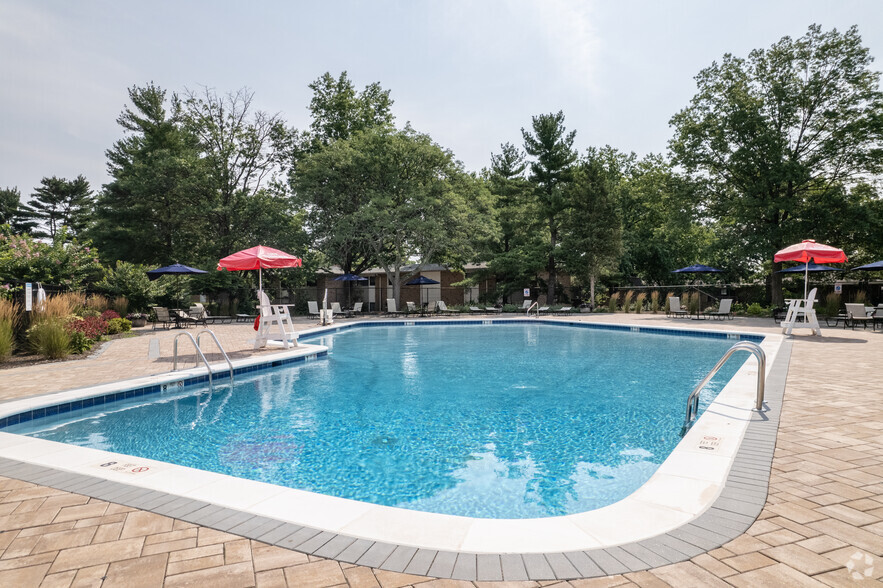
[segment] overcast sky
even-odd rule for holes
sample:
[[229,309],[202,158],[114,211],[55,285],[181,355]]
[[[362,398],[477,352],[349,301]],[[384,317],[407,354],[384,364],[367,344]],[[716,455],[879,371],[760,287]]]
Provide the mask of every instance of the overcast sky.
[[206,86],[223,93],[245,87],[253,91],[258,109],[281,114],[291,127],[304,128],[309,124],[310,83],[327,71],[336,76],[345,69],[359,88],[376,81],[391,92],[398,125],[407,122],[456,154],[469,170],[481,170],[503,142],[521,143],[520,129],[529,125],[533,115],[564,110],[567,128],[577,130],[577,148],[608,145],[640,154],[665,151],[671,132],[667,122],[695,93],[694,75],[728,52],[743,57],[753,48],[765,48],[786,35],[801,37],[812,22],[841,31],[856,23],[865,44],[878,59],[873,68],[883,70],[883,4],[879,0],[701,1],[439,0],[280,2],[256,1],[0,0],[0,187],[18,186],[26,200],[44,176],[74,177],[83,173],[96,190],[107,181],[104,151],[123,135],[115,120],[127,103],[127,88],[152,81],[169,92]]

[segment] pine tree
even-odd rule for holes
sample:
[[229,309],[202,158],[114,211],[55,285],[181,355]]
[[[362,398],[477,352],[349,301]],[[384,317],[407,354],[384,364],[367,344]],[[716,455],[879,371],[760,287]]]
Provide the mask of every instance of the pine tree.
[[93,198],[88,181],[80,174],[75,180],[54,177],[48,178],[44,177],[41,181],[41,186],[35,189],[23,212],[40,222],[43,230],[38,230],[32,233],[36,236],[53,238],[63,225],[70,229],[70,236],[77,236],[86,226]]

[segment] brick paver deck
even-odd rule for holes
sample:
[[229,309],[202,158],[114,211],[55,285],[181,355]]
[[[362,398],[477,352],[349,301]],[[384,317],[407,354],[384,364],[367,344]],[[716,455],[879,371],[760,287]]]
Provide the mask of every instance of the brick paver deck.
[[[717,549],[684,562],[635,573],[583,580],[495,583],[442,580],[361,567],[304,554],[151,513],[15,479],[0,472],[0,586],[298,586],[432,587],[539,586],[571,587],[606,586],[879,586],[883,577],[883,387],[876,369],[883,355],[883,333],[826,328],[822,339],[796,334],[766,506],[748,532]],[[0,370],[0,396],[3,400],[168,371],[173,333],[159,332],[161,359],[147,359],[152,334],[114,341],[95,359]],[[720,323],[668,319],[652,315],[594,316],[592,320],[777,332],[770,320],[742,319]],[[225,347],[240,357],[250,354],[251,325],[221,325],[214,327]],[[313,325],[301,320],[302,329]]]

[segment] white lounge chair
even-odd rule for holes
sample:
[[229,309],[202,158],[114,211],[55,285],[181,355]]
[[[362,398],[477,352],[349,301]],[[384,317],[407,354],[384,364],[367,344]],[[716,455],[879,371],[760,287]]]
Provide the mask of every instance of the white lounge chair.
[[405,314],[404,312],[397,310],[396,299],[386,299],[387,309],[387,315],[398,315]]
[[255,349],[266,347],[270,341],[278,342],[286,349],[292,346],[297,348],[297,333],[294,328],[291,316],[287,305],[273,305],[265,293],[261,290],[259,294],[260,302],[260,316],[258,326],[258,331],[255,341]]
[[805,326],[810,327],[815,335],[822,336],[820,328],[813,305],[814,305],[817,288],[813,288],[809,293],[806,299],[799,299],[791,300],[787,312],[786,317],[782,322],[783,333],[787,335],[791,335],[793,329],[801,319]]
[[419,311],[415,303],[411,301],[407,301],[406,304],[406,313],[409,314],[417,314]]
[[533,305],[533,301],[529,299],[523,301],[522,307],[521,307],[516,311],[521,312],[527,312],[528,309]]
[[485,311],[478,307],[474,306],[470,306],[469,309],[471,314],[483,314],[486,312]]
[[573,310],[572,306],[564,306],[555,311],[554,312],[555,315],[570,315],[573,311]]
[[332,314],[335,315],[343,315],[344,313],[339,303],[337,302],[333,302],[331,306]]
[[448,309],[445,302],[441,300],[436,301],[436,312],[440,314],[449,315],[459,314],[459,311],[457,310]]
[[716,311],[705,312],[704,315],[713,318],[718,318],[721,320],[727,319],[733,320],[734,316],[732,310],[731,311],[733,299],[726,298],[728,299],[721,299],[720,301],[718,310]]
[[689,312],[682,309],[680,305],[680,301],[679,297],[673,296],[668,298],[668,308],[666,311],[666,316],[678,317],[681,316],[689,316]]
[[502,312],[502,308],[498,308],[493,306],[486,306],[485,309],[488,313],[495,314],[501,314]]
[[360,313],[362,312],[363,302],[358,302],[354,304],[352,312],[355,314],[356,313]]

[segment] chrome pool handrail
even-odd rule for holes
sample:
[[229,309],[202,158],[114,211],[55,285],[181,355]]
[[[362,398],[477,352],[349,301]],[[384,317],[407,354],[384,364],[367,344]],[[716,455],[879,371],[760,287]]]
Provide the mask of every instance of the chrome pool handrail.
[[229,367],[230,385],[232,390],[234,383],[234,369],[231,361],[213,331],[208,329],[203,329],[196,335],[195,343],[198,349],[200,349],[200,339],[202,335],[207,333],[214,341],[216,345]]
[[758,369],[755,410],[762,411],[764,398],[766,357],[762,348],[755,343],[748,341],[740,341],[731,347],[703,379],[694,389],[688,398],[687,403],[685,420],[681,432],[681,436],[685,435],[697,417],[698,411],[699,394],[706,384],[716,375],[719,370],[734,353],[740,350],[744,350],[753,354],[757,358]]
[[526,314],[528,318],[530,315],[530,311],[535,307],[537,307],[537,318],[539,318],[539,303],[540,302],[536,301],[527,309]]
[[178,355],[178,341],[179,337],[186,335],[192,342],[198,357],[202,360],[206,367],[208,372],[208,378],[211,390],[213,388],[212,375],[212,370],[210,365],[205,356],[202,352],[193,336],[189,333],[185,331],[177,334],[174,339],[173,348],[173,371],[177,371]]

